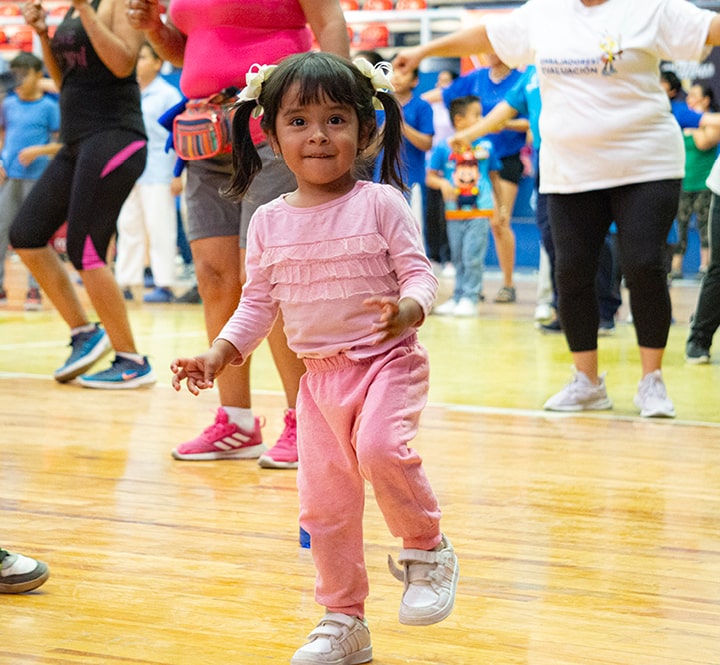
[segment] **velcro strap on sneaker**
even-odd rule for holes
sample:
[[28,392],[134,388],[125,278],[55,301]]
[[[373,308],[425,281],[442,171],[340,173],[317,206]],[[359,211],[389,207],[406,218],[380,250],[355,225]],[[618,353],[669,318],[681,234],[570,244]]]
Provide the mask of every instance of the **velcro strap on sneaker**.
[[[430,551],[415,549],[402,549],[398,560],[398,564],[403,565],[404,571],[396,566],[391,556],[388,556],[388,566],[391,573],[395,578],[401,581],[405,581],[407,572],[409,568],[409,564],[416,563],[433,565],[446,563],[447,557],[443,551]],[[420,577],[424,577],[423,572]]]
[[343,629],[343,625],[348,630],[354,627],[356,618],[340,613],[328,613],[323,618],[317,627],[309,633],[308,638],[319,637],[333,637],[338,639],[347,631]]
[[[454,567],[452,561],[454,556],[452,550],[429,551],[414,549],[402,549],[397,563],[402,565],[403,569],[398,568],[389,554],[388,559],[388,567],[391,573],[395,578],[408,584],[423,581],[432,583],[437,582],[451,573]],[[411,564],[421,564],[415,567]]]

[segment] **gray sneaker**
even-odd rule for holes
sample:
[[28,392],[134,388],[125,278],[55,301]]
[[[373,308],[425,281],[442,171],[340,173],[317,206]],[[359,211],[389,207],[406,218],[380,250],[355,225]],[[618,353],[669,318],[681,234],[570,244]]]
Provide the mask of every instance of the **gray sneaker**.
[[309,633],[307,643],[296,651],[291,660],[291,665],[358,665],[372,661],[372,649],[369,629],[366,621],[353,616],[337,613],[327,613],[314,630]]
[[588,410],[602,410],[611,409],[613,405],[607,395],[604,378],[605,374],[599,376],[599,384],[593,384],[583,372],[574,369],[574,374],[572,379],[560,392],[548,399],[544,405],[544,409],[552,411],[573,412]]
[[397,567],[389,555],[388,564],[391,573],[405,585],[399,613],[399,622],[408,625],[430,625],[441,621],[452,613],[459,574],[458,562],[452,545],[443,534],[440,545],[434,550],[402,549],[397,563],[402,564],[402,569]]
[[709,346],[705,346],[693,340],[691,340],[686,343],[685,359],[688,364],[708,364],[710,361],[710,351]]
[[12,553],[0,548],[0,593],[7,593],[11,594],[27,592],[37,588],[43,584],[49,577],[49,572],[47,564],[17,553]]
[[634,399],[635,406],[639,408],[641,417],[662,417],[671,418],[675,417],[675,411],[672,401],[668,398],[662,375],[660,370],[656,370],[643,377],[638,386],[638,391]]

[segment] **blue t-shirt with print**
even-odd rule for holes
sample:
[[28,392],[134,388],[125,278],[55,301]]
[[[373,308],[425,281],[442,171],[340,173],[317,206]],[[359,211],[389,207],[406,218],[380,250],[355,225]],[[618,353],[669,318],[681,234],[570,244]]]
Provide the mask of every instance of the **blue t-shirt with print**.
[[23,166],[18,159],[19,153],[25,148],[35,145],[44,145],[52,141],[52,134],[59,131],[60,121],[59,105],[55,98],[46,94],[37,100],[29,101],[22,100],[14,93],[9,95],[3,100],[0,115],[0,125],[6,134],[0,156],[9,179],[38,179],[48,164],[50,157],[40,156],[27,166]]
[[445,202],[447,220],[453,219],[453,211],[471,212],[477,210],[489,210],[494,208],[493,186],[490,177],[490,171],[499,171],[502,167],[500,159],[496,156],[492,142],[486,138],[480,138],[473,143],[470,151],[459,153],[454,152],[447,141],[443,141],[433,149],[428,165],[429,170],[438,172],[455,186],[458,197],[456,202]]

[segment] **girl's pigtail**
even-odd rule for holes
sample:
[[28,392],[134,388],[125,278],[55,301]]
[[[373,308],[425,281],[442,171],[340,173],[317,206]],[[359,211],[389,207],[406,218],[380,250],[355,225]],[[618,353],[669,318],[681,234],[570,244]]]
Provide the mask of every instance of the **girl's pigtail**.
[[229,185],[221,194],[232,200],[240,201],[248,190],[255,176],[262,168],[261,159],[252,140],[249,127],[250,118],[257,105],[256,100],[240,101],[234,107],[231,131],[233,173]]
[[383,149],[381,165],[381,180],[389,184],[393,184],[405,191],[407,187],[403,181],[400,168],[400,156],[402,144],[402,126],[403,120],[401,110],[396,99],[392,94],[382,91],[378,91],[374,94],[381,103],[385,113],[385,122],[381,132],[380,143]]

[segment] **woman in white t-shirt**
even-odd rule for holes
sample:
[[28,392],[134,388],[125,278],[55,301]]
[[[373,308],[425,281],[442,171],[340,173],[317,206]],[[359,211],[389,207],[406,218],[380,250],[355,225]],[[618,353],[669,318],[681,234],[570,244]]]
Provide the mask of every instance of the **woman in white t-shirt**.
[[396,68],[414,67],[423,57],[468,55],[480,52],[494,52],[508,65],[536,64],[543,104],[539,127],[544,141],[540,152],[541,192],[548,194],[550,221],[557,254],[556,263],[559,314],[576,369],[572,382],[546,402],[545,409],[564,411],[611,409],[603,378],[598,373],[597,334],[599,316],[593,285],[600,249],[611,222],[616,221],[620,260],[629,290],[642,367],[642,378],[634,401],[643,417],[673,417],[675,412],[662,380],[661,365],[671,320],[671,307],[666,278],[665,255],[666,239],[677,208],[684,168],[683,141],[658,78],[660,60],[702,60],[706,46],[720,44],[720,16],[681,0],[530,0],[514,11],[487,18],[486,22],[399,53],[394,62]]

